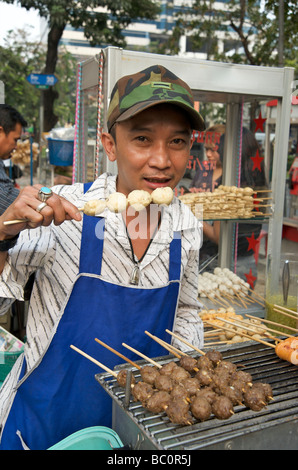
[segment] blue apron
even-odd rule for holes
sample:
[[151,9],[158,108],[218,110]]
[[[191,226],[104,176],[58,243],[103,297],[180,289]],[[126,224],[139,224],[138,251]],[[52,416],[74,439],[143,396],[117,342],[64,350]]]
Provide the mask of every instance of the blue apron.
[[49,345],[37,366],[27,373],[26,361],[24,357],[16,395],[2,433],[0,449],[14,450],[28,448],[32,450],[44,450],[55,444],[72,433],[89,426],[111,426],[112,407],[111,398],[93,377],[97,374],[104,371],[69,347],[73,344],[111,369],[121,362],[120,358],[97,343],[93,338],[97,337],[132,360],[137,360],[141,358],[122,346],[123,341],[149,357],[156,357],[168,353],[163,348],[144,334],[145,329],[170,343],[170,337],[164,330],[173,328],[179,292],[181,261],[181,241],[180,234],[174,237],[170,245],[169,283],[163,287],[149,289],[136,286],[114,284],[101,278],[101,265],[104,240],[96,237],[97,218],[84,215],[82,233],[79,272],[63,314],[57,326]]

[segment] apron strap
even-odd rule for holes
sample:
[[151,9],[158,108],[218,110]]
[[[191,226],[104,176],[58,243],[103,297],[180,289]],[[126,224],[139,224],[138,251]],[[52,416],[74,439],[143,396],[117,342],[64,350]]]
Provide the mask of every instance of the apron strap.
[[174,236],[172,241],[170,244],[170,251],[169,272],[169,281],[178,280],[180,280],[181,268],[181,232],[174,232]]
[[[81,241],[80,254],[79,273],[88,273],[97,275],[101,275],[101,268],[102,262],[104,225],[105,219],[101,217],[88,216],[84,214],[83,217],[82,234]],[[92,183],[84,183],[84,194],[89,189]],[[96,243],[94,243],[94,239],[96,239]]]

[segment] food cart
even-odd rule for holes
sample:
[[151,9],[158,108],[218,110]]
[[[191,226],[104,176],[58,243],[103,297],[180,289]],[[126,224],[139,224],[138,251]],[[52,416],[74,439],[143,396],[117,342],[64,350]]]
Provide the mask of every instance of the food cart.
[[[268,278],[270,282],[266,286],[266,298],[279,290],[280,281],[281,247],[288,143],[293,75],[293,68],[261,67],[222,63],[210,61],[129,51],[109,46],[98,55],[79,64],[77,75],[76,127],[74,145],[73,182],[84,182],[91,181],[104,171],[115,173],[117,164],[109,162],[103,152],[100,141],[100,131],[105,128],[108,100],[115,83],[121,76],[135,73],[151,65],[158,64],[165,66],[188,83],[199,106],[215,103],[225,109],[226,119],[223,177],[222,185],[236,188],[239,184],[240,150],[241,130],[246,117],[245,112],[247,105],[276,100],[275,143],[269,184],[271,200],[270,209],[257,218],[252,217],[250,223],[261,222],[266,228],[266,263],[264,267],[263,280]],[[217,422],[209,421],[187,428],[172,424],[161,414],[152,416],[145,411],[141,404],[128,403],[127,396],[109,373],[99,374],[97,380],[113,398],[114,427],[125,444],[139,448],[148,449],[249,448],[278,448],[279,434],[284,432],[284,448],[293,448],[293,427],[297,426],[297,407],[294,402],[297,398],[297,372],[295,366],[287,364],[287,372],[280,364],[275,368],[276,357],[272,349],[251,341],[239,346],[223,347],[223,356],[236,362],[244,361],[253,372],[257,380],[265,380],[267,376],[276,386],[276,392],[280,397],[270,418],[270,406],[257,417],[248,411],[246,415],[239,413],[225,428]],[[218,217],[222,225],[218,254],[218,267],[236,272],[237,257],[235,247],[235,235],[239,223],[247,222],[247,217]],[[257,301],[248,307],[256,316],[265,317],[265,302],[261,303]],[[279,383],[282,371],[287,374],[284,388]],[[161,365],[168,357],[157,358]],[[265,145],[271,141],[265,138]],[[216,436],[210,441],[210,435]],[[267,374],[268,367],[271,372]]]

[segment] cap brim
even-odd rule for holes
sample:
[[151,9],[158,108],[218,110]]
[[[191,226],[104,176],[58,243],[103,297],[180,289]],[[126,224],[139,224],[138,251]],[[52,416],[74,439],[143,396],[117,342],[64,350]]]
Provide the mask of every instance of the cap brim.
[[171,99],[172,100],[159,100],[155,102],[149,101],[145,101],[137,104],[131,107],[125,111],[117,118],[115,122],[122,122],[127,120],[138,114],[143,111],[149,108],[157,105],[166,103],[168,104],[172,104],[181,108],[185,111],[189,118],[191,126],[193,130],[204,131],[206,128],[204,121],[201,115],[192,107],[175,100]]

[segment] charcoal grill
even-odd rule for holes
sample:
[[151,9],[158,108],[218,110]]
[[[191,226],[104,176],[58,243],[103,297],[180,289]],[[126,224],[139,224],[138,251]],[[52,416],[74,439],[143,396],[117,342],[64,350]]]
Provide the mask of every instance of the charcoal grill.
[[[213,416],[205,422],[198,422],[189,426],[182,426],[171,423],[165,413],[154,414],[143,408],[141,404],[133,401],[117,383],[116,379],[108,373],[97,374],[95,378],[113,399],[113,428],[120,437],[123,443],[132,449],[177,451],[186,450],[220,450],[224,449],[247,450],[251,449],[256,450],[265,449],[293,450],[298,448],[298,367],[278,358],[275,354],[274,349],[255,342],[233,344],[229,349],[219,348],[224,358],[240,366],[252,375],[254,381],[260,381],[269,383],[273,390],[274,401],[270,401],[268,406],[259,412],[255,412],[243,406],[236,406],[234,410],[235,414],[227,420],[219,420]],[[170,355],[153,359],[162,365],[177,358]],[[137,379],[140,375],[139,370],[128,365],[120,365],[116,369],[129,368]],[[143,365],[146,361],[139,361],[138,365]]]

